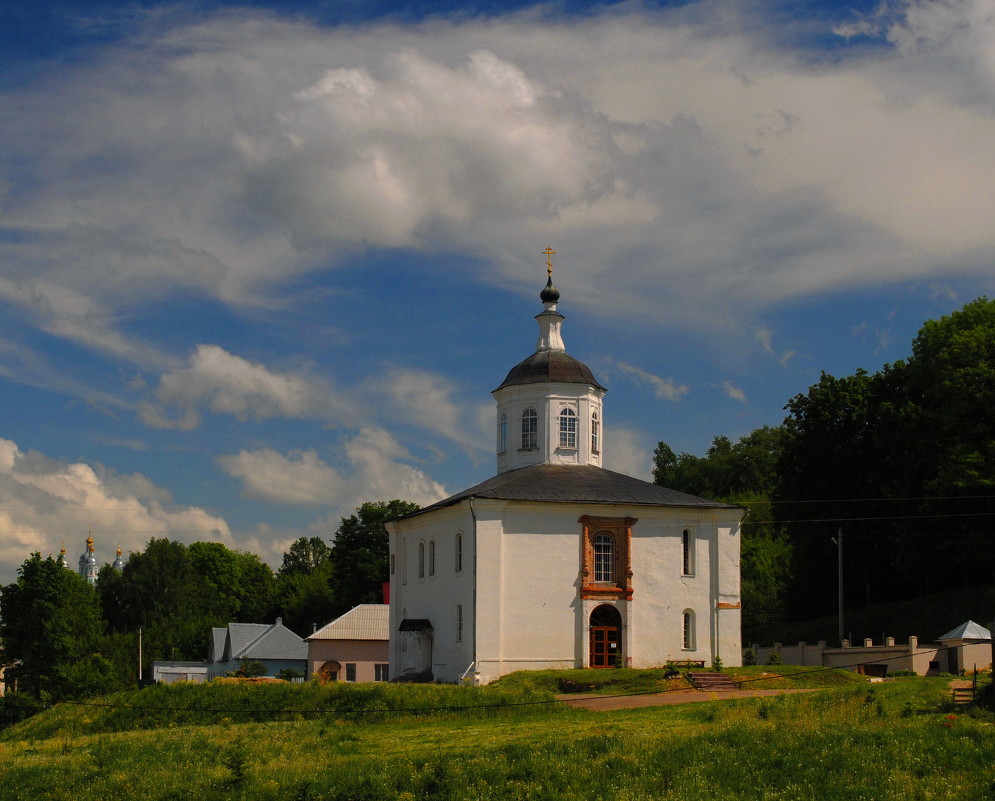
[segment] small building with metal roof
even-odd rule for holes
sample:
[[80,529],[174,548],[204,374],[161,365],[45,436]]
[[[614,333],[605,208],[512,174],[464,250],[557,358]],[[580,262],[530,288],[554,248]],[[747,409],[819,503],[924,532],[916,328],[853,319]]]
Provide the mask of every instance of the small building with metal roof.
[[304,639],[307,644],[307,677],[318,676],[324,680],[358,682],[385,681],[389,679],[388,655],[389,627],[389,607],[385,604],[360,604]]

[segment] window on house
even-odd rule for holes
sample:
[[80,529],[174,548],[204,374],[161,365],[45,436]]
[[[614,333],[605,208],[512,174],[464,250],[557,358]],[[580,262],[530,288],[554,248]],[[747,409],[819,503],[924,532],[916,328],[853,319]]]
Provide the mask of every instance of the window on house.
[[430,577],[435,575],[435,540],[430,540],[428,547],[429,551],[428,566],[428,573]]
[[389,666],[385,663],[376,663],[374,666],[374,680],[378,682],[384,682],[389,681]]
[[456,533],[455,550],[455,572],[460,573],[463,568],[463,536],[461,532]]
[[683,613],[683,639],[682,646],[684,650],[695,650],[695,616],[693,610],[687,609]]
[[692,532],[688,529],[684,529],[682,533],[682,573],[687,576],[694,575],[695,569],[695,542]]
[[614,539],[610,534],[602,532],[596,535],[593,542],[594,550],[594,582],[599,583],[610,583],[615,581],[615,554]]
[[591,449],[593,453],[598,453],[600,448],[600,421],[597,411],[592,412],[591,429]]
[[573,448],[577,448],[577,417],[575,412],[568,408],[561,411],[559,418],[559,443],[560,447]]
[[418,578],[424,578],[425,574],[425,542],[419,542],[418,549]]
[[356,667],[357,667],[355,663],[348,663],[345,665],[346,673],[346,682],[356,682]]
[[498,440],[498,453],[504,453],[507,449],[507,415],[503,412],[502,412],[499,423]]
[[521,448],[527,450],[532,450],[538,448],[538,417],[536,411],[530,407],[525,410],[522,415],[521,426]]
[[463,612],[462,605],[456,605],[456,642],[461,644],[463,637]]

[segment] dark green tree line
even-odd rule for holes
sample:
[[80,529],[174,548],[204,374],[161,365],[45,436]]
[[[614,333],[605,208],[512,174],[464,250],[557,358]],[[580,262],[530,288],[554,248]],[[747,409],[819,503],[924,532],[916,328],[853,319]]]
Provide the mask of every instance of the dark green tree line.
[[254,554],[235,551],[216,541],[189,544],[153,537],[142,551],[130,554],[121,572],[105,564],[94,588],[75,572],[35,553],[19,568],[18,581],[0,590],[0,632],[6,659],[21,661],[8,675],[22,688],[47,699],[105,692],[137,681],[137,629],[142,628],[144,665],[158,659],[203,659],[207,656],[211,628],[225,626],[230,622],[270,622],[282,614],[286,626],[303,636],[360,603],[382,602],[382,583],[388,580],[388,550],[385,521],[418,510],[417,505],[397,500],[364,503],[354,514],[342,519],[331,546],[321,537],[301,537],[290,545],[276,574]]
[[834,612],[837,604],[837,548],[832,539],[843,529],[844,606],[866,605],[995,581],[995,303],[983,297],[947,316],[924,323],[913,342],[910,357],[871,373],[863,369],[842,378],[823,373],[818,383],[787,401],[787,417],[780,428],[761,428],[735,443],[717,436],[704,457],[675,453],[663,442],[655,452],[656,482],[698,495],[741,504],[749,510],[743,530],[743,578],[744,622],[778,607],[796,621]]

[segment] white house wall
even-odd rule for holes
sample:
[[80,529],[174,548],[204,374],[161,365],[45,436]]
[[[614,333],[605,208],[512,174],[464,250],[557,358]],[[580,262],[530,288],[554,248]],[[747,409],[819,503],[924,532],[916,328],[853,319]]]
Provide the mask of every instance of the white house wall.
[[[392,524],[391,549],[399,561],[402,540],[407,540],[407,584],[402,583],[399,563],[391,579],[391,655],[393,676],[403,672],[405,658],[397,632],[402,618],[428,618],[434,627],[432,670],[436,680],[458,681],[473,662],[477,681],[484,683],[514,670],[587,666],[589,613],[601,602],[580,598],[580,568],[582,557],[581,515],[638,519],[632,527],[631,559],[633,600],[612,600],[623,620],[623,654],[631,667],[661,666],[670,660],[711,660],[716,653],[728,666],[741,663],[739,595],[739,510],[694,509],[648,506],[607,506],[484,500],[480,498]],[[436,539],[436,577],[417,578],[417,543]],[[682,536],[685,529],[693,533],[694,575],[682,575]],[[453,571],[455,532],[464,532],[464,570],[458,575]],[[683,611],[693,610],[695,628],[692,648],[683,648]],[[455,643],[455,605],[464,607],[463,642]]]
[[[470,667],[473,660],[473,520],[467,508],[457,506],[389,524],[391,561],[394,567],[391,575],[390,612],[390,669],[392,677],[399,678],[418,669],[418,653],[411,653],[412,638],[398,636],[399,627],[405,618],[430,620],[433,627],[430,661],[433,675],[442,680],[456,681]],[[424,543],[426,550],[426,576],[418,576],[418,543]],[[456,573],[456,535],[461,532],[463,536],[462,570]],[[460,643],[456,637],[456,606],[463,608],[463,635]],[[433,540],[436,548],[435,574],[429,576],[428,549]],[[406,550],[406,565],[401,558]]]

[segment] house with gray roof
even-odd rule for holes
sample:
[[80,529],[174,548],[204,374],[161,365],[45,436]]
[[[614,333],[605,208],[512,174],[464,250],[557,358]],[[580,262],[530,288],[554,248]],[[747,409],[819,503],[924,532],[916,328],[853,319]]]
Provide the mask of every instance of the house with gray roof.
[[307,663],[307,646],[303,639],[283,625],[282,618],[278,617],[274,624],[231,623],[225,628],[212,628],[209,650],[208,677],[213,679],[239,669],[243,661],[260,662],[266,667],[268,676],[275,676],[285,669],[295,669],[304,674]]

